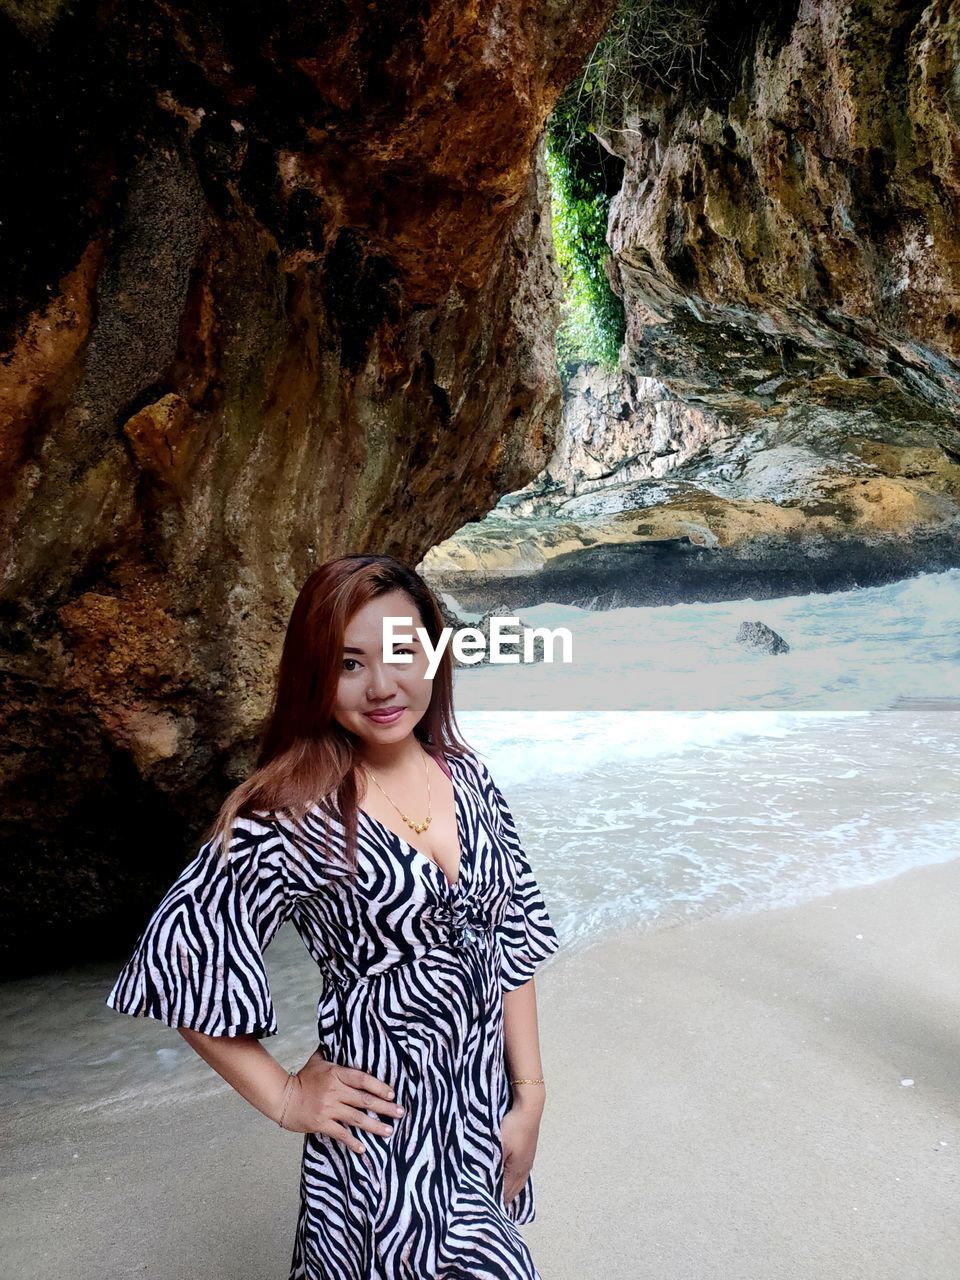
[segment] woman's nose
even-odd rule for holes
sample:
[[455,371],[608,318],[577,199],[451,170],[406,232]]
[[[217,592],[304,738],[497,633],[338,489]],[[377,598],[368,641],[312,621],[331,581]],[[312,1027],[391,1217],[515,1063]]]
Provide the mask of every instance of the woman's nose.
[[395,692],[397,688],[395,673],[388,666],[380,664],[371,669],[368,691],[369,696],[381,699]]

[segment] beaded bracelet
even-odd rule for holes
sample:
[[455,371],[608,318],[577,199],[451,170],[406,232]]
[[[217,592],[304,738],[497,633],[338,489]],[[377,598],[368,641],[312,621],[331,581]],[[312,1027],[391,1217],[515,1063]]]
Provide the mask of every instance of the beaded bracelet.
[[293,1083],[298,1077],[296,1073],[288,1072],[288,1078],[284,1092],[281,1113],[278,1121],[279,1127],[284,1128],[283,1123]]
[[510,1081],[510,1084],[528,1083],[537,1084],[541,1084],[545,1083],[543,1077],[536,1079],[519,1078]]

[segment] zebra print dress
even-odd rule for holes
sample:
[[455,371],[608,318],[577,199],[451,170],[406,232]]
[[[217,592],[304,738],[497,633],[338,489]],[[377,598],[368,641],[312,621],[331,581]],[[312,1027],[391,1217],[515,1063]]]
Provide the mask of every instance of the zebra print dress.
[[340,858],[344,830],[327,800],[308,811],[309,856],[293,843],[291,830],[273,813],[237,821],[226,862],[208,842],[167,891],[105,1001],[112,1009],[215,1035],[273,1035],[278,1029],[262,952],[289,918],[323,975],[318,1014],[319,1049],[325,1058],[372,1073],[392,1086],[405,1115],[388,1119],[390,1136],[354,1129],[368,1150],[364,1156],[323,1133],[304,1134],[298,1217],[289,1280],[541,1280],[517,1225],[533,1222],[536,1210],[532,1174],[508,1206],[503,1203],[504,1166],[499,1126],[513,1099],[504,1061],[502,994],[523,985],[560,945],[506,801],[485,765],[472,752],[445,760],[454,788],[461,858],[458,880],[451,885],[441,866],[361,810],[357,875],[352,875]]

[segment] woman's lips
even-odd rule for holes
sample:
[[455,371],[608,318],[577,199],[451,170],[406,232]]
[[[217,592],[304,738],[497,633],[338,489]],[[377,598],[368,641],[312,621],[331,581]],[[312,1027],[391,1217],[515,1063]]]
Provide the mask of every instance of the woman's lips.
[[376,723],[385,724],[392,723],[397,720],[405,708],[399,707],[364,713],[367,717]]

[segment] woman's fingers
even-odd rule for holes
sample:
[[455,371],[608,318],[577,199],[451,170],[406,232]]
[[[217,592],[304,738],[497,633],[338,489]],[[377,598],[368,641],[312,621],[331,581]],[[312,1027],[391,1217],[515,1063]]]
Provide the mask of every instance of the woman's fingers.
[[393,1127],[389,1122],[385,1122],[376,1117],[367,1116],[364,1112],[342,1102],[333,1113],[336,1119],[343,1122],[383,1136],[389,1136],[393,1131]]
[[521,1189],[526,1179],[527,1175],[522,1175],[508,1171],[504,1180],[504,1202],[505,1208],[514,1199]]
[[[363,1153],[366,1149],[361,1141],[349,1130],[358,1128],[387,1138],[393,1131],[393,1126],[350,1105],[343,1101],[335,1101],[330,1107],[319,1130],[343,1142],[358,1153]],[[357,1095],[361,1098],[365,1096],[362,1092]],[[349,1092],[356,1094],[355,1089]]]
[[[301,1071],[300,1076],[306,1097],[304,1101],[303,1131],[321,1133],[334,1138],[358,1153],[366,1151],[363,1142],[351,1132],[351,1126],[386,1137],[392,1132],[392,1125],[386,1118],[394,1119],[402,1115],[404,1109],[393,1101],[394,1090],[390,1085],[371,1074],[359,1069],[328,1061],[315,1053]],[[371,1109],[381,1114],[373,1117],[365,1113]]]
[[[403,1107],[377,1093],[371,1091],[367,1086],[359,1087],[353,1087],[349,1086],[341,1092],[341,1100],[357,1108],[363,1108],[375,1110],[384,1116],[397,1117],[403,1114]],[[369,1081],[377,1078],[368,1076],[360,1071],[359,1075],[363,1076]]]
[[315,1131],[321,1132],[341,1142],[349,1148],[360,1154],[364,1153],[366,1149],[362,1142],[351,1133],[346,1127],[331,1119],[324,1122],[323,1128]]
[[[340,1079],[357,1091],[369,1094],[376,1100],[364,1105],[376,1106],[379,1111],[394,1107],[394,1090],[390,1085],[373,1075],[358,1068],[348,1067],[338,1067],[338,1072]],[[381,1102],[387,1106],[380,1106]]]

